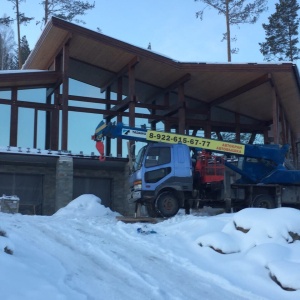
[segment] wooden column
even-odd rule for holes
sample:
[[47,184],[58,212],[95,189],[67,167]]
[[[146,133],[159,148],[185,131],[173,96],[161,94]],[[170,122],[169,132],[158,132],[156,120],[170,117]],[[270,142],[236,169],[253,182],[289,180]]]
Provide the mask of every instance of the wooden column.
[[18,93],[17,88],[12,88],[11,93],[11,109],[10,128],[10,146],[17,146],[17,142],[18,126],[18,110],[17,101]]
[[256,133],[252,132],[250,138],[248,142],[248,144],[253,144],[256,137]]
[[[152,121],[150,125],[151,125],[151,130],[156,130],[156,128],[157,120],[153,121]],[[151,110],[151,115],[156,115],[156,110],[154,109]],[[155,99],[153,102],[152,100],[152,104],[155,105],[156,103]]]
[[206,126],[205,124],[204,133],[204,137],[207,138],[211,139],[211,109],[209,109],[207,113]]
[[[105,151],[105,152],[108,157],[111,153],[111,138],[107,137],[106,136]],[[110,86],[106,88],[105,95],[105,99],[109,101],[110,99],[111,101],[111,88]],[[107,103],[105,104],[106,110],[110,110],[111,106],[111,105]],[[109,116],[106,121],[107,123],[111,121],[111,116]]]
[[235,117],[236,131],[235,130],[236,136],[236,142],[240,142],[241,135],[239,134],[241,133],[240,130],[240,115],[237,113],[235,113]]
[[268,134],[268,130],[266,128],[263,133],[264,140],[264,144],[269,144],[270,143]]
[[285,124],[284,120],[283,111],[279,105],[279,119],[280,125],[279,140],[279,144],[285,144],[286,139],[285,134]]
[[35,148],[36,150],[37,146],[37,135],[38,119],[38,109],[34,109],[34,129],[33,144],[33,148]]
[[278,99],[276,95],[275,89],[276,88],[272,87],[272,105],[273,123],[273,132],[274,142],[275,144],[279,144],[279,106]]
[[171,128],[170,123],[165,121],[164,126],[164,131],[167,132],[171,132]]
[[135,104],[136,100],[135,89],[135,67],[130,65],[129,67],[128,76],[129,85],[128,87],[129,95],[128,95],[130,100],[129,107],[129,126],[134,127],[135,125]]
[[178,111],[179,123],[178,133],[181,134],[185,134],[186,119],[185,108],[185,103],[184,88],[184,84],[180,84],[178,88],[178,102],[180,105],[180,107]]
[[[45,149],[51,149],[51,113],[50,111],[46,111],[46,116],[45,133]],[[50,95],[46,97],[46,102],[47,104],[51,104],[51,97]]]
[[61,142],[61,146],[62,150],[68,150],[68,105],[69,83],[69,45],[65,44],[63,48],[63,67],[62,74],[63,72],[62,81],[63,85],[62,92],[62,127]]
[[[164,105],[167,107],[169,107],[169,92],[168,92],[164,94]],[[169,132],[171,131],[171,127],[169,122],[165,121],[164,122],[164,130],[165,132]]]
[[59,106],[60,108],[59,101],[59,88],[56,88],[54,92],[54,109],[52,110],[51,117],[51,149],[55,150],[59,150]]
[[[122,89],[123,83],[122,77],[119,77],[118,80],[118,81],[117,100],[119,104],[122,100],[123,92],[123,87]],[[117,157],[119,154],[122,158],[123,153],[122,144],[122,139],[118,138],[117,141]],[[122,122],[122,115],[117,115],[117,123]]]
[[[60,87],[58,86],[57,85],[53,92],[53,98],[54,107],[52,111],[51,112],[51,117],[50,124],[51,122],[50,131],[50,148],[54,150],[59,150],[59,126],[60,112],[59,114],[61,102],[60,101]],[[63,56],[59,55],[55,57],[54,64],[54,70],[62,72],[62,57]]]

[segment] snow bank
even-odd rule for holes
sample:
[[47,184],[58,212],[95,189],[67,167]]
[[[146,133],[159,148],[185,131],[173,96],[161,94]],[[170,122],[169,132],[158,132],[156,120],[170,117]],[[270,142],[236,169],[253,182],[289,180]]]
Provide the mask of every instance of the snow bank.
[[236,214],[233,219],[235,226],[249,232],[253,234],[254,231],[259,231],[264,235],[272,239],[277,240],[285,241],[291,243],[296,238],[300,239],[300,211],[292,208],[283,207],[285,208],[270,209],[271,210],[259,208],[251,208],[245,209]]
[[228,222],[221,230],[221,232],[211,232],[201,236],[196,239],[196,243],[202,247],[208,247],[217,252],[223,254],[231,254],[239,252],[245,256],[245,259],[257,263],[261,266],[269,271],[269,276],[282,288],[288,290],[300,290],[300,211],[292,208],[278,208],[274,209],[252,208],[248,208],[234,214],[232,221]]
[[214,232],[209,234],[201,236],[202,237],[198,239],[198,244],[202,247],[206,246],[211,248],[218,252],[223,253],[229,254],[232,253],[239,252],[240,250],[239,246],[235,238],[232,236],[223,232]]
[[172,218],[151,225],[141,223],[127,224],[116,220],[116,214],[103,206],[100,199],[93,195],[87,194],[79,197],[56,213],[57,217],[0,213],[0,247],[9,246],[13,251],[12,255],[0,250],[0,299],[25,300],[88,300],[108,299],[157,300],[184,299],[195,300],[199,299],[220,300],[300,300],[300,240],[296,240],[300,218],[300,211],[282,208],[273,210],[257,209],[246,209],[237,213],[212,216],[204,216],[179,214]]
[[98,197],[92,194],[85,194],[80,196],[72,201],[67,205],[64,207],[60,209],[54,214],[55,216],[86,217],[101,217],[109,215],[117,215],[108,208],[101,204],[101,199]]

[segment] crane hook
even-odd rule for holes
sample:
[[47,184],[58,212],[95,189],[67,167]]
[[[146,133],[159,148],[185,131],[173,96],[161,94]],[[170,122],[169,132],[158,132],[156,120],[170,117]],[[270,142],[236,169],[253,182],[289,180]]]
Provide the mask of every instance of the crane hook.
[[105,161],[106,158],[104,152],[104,145],[102,141],[97,141],[96,143],[96,147],[99,153],[100,153],[99,160],[100,161]]

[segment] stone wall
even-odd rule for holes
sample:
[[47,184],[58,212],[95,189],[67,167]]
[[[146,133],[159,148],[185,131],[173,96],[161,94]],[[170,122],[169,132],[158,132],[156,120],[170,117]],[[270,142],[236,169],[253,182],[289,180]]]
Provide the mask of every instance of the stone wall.
[[133,208],[128,204],[127,197],[127,192],[129,189],[127,182],[128,170],[127,172],[128,166],[124,164],[124,167],[120,167],[120,170],[99,169],[95,170],[85,169],[79,168],[81,169],[74,169],[74,176],[102,178],[106,179],[109,178],[112,180],[111,187],[111,207],[110,205],[111,210],[118,212],[123,215],[133,215]]
[[111,179],[111,210],[118,212],[123,215],[133,215],[134,211],[134,208],[128,204],[127,198],[128,184],[127,186],[128,167],[126,163],[122,162],[119,168],[90,168],[86,167],[74,168],[72,158],[61,157],[56,159],[54,158],[52,164],[45,164],[45,166],[38,165],[33,161],[20,164],[18,162],[6,164],[3,160],[0,164],[0,173],[21,174],[37,174],[43,176],[43,192],[42,215],[51,215],[56,212],[59,208],[63,207],[73,200],[73,176],[89,177]]
[[2,163],[0,166],[0,173],[19,174],[37,174],[43,176],[43,198],[42,209],[41,213],[47,215],[52,215],[55,211],[55,201],[56,190],[55,186],[56,178],[55,167],[47,166],[43,167],[41,166],[29,165],[31,164],[25,165],[21,165],[17,164],[13,165],[6,165]]

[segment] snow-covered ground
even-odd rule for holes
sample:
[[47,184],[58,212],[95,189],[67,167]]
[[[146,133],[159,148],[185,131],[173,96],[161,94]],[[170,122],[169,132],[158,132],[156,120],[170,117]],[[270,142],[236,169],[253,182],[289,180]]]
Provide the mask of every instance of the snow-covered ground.
[[213,299],[231,300],[244,299],[269,299],[273,300],[300,299],[300,211],[290,208],[281,208],[270,210],[251,208],[233,214],[207,215],[185,215],[180,212],[177,216],[155,224],[146,224],[142,223],[126,224],[116,219],[117,214],[101,205],[101,200],[93,195],[82,195],[52,216],[32,216],[0,213],[0,300],[59,300],[138,299],[168,299],[172,300]]

